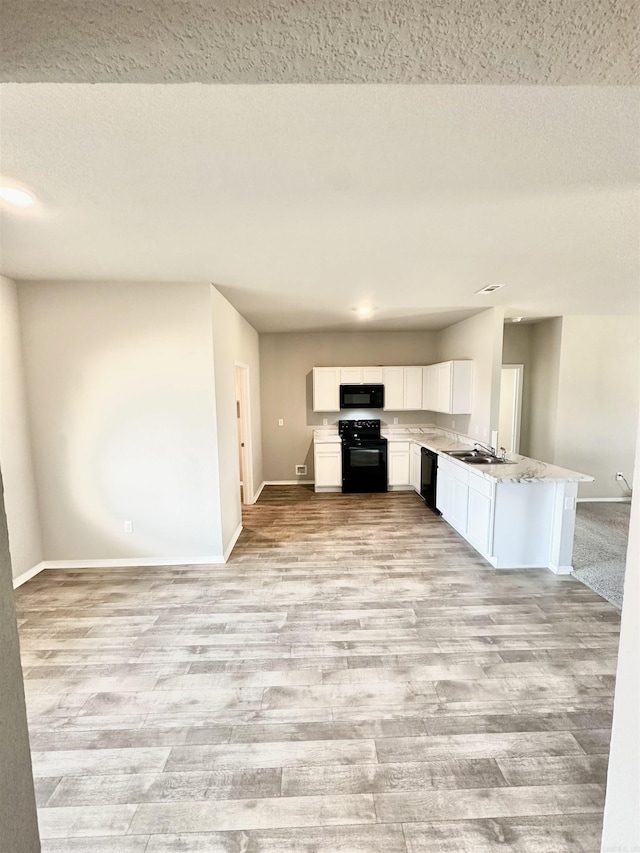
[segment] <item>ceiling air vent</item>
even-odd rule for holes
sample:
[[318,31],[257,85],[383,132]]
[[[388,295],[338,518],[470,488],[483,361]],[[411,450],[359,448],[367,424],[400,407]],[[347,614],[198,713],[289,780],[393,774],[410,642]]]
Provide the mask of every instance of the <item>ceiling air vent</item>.
[[476,294],[489,294],[494,292],[504,287],[504,284],[493,284],[485,287],[477,291],[476,290]]

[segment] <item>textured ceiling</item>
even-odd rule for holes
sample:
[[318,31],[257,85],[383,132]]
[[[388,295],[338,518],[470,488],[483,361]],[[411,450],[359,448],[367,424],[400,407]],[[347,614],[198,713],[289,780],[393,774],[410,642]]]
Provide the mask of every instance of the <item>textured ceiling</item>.
[[640,6],[636,0],[385,0],[125,0],[16,0],[0,4],[0,80],[12,82],[167,82],[280,83],[295,82],[523,84],[629,84],[640,79]]
[[[35,208],[2,215],[2,272],[15,278],[210,281],[261,331],[343,328],[356,324],[353,306],[368,301],[378,310],[366,328],[432,328],[491,305],[501,305],[511,314],[529,316],[638,312],[639,295],[640,87],[300,86],[102,85],[6,84],[0,88],[0,172],[30,186],[40,198]],[[475,290],[494,282],[508,285],[491,297],[475,296]]]

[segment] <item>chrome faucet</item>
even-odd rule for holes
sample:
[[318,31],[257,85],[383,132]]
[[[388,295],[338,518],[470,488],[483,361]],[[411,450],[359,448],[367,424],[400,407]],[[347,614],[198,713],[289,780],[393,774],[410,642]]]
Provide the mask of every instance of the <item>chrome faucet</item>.
[[501,446],[500,448],[501,454],[501,458],[503,462],[506,462],[506,454],[507,452],[505,447]]
[[474,449],[480,449],[486,452],[490,453],[491,456],[496,456],[496,450],[494,447],[484,444],[481,442],[475,442]]

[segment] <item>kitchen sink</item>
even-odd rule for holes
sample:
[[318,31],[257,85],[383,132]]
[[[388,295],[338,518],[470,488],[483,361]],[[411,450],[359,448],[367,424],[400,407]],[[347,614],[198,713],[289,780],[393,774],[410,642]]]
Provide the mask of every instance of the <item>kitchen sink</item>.
[[483,464],[515,464],[507,459],[503,459],[478,450],[469,450],[467,451],[461,450],[459,451],[446,451],[447,454],[468,464],[474,464],[478,465]]

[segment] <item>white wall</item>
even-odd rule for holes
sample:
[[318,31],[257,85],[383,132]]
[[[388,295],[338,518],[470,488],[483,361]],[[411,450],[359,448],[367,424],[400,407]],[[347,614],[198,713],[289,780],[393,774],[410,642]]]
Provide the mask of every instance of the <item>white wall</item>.
[[43,559],[39,512],[31,450],[31,441],[27,410],[21,338],[16,283],[0,275],[0,464],[2,468],[6,493],[5,500],[13,576],[16,578],[33,568]]
[[[70,282],[28,282],[17,286],[23,333],[26,382],[33,437],[33,452],[40,502],[45,560],[205,558],[222,555],[222,542],[210,298],[210,284]],[[123,521],[133,521],[133,534],[124,534]]]
[[595,476],[594,483],[581,484],[579,492],[581,498],[612,497],[619,498],[629,494],[615,478],[616,471],[623,472],[630,484],[633,478],[636,438],[640,400],[640,342],[637,316],[564,316],[562,324],[562,337],[558,385],[555,454],[553,461],[559,465]]
[[[640,850],[640,720],[640,667],[638,661],[640,649],[640,464],[635,473],[625,585],[618,659],[612,733],[603,828],[602,849],[604,853]],[[636,457],[640,460],[640,428],[636,443]]]
[[533,325],[531,353],[532,359],[529,388],[530,398],[529,455],[533,458],[552,463],[555,459],[559,378],[563,323],[562,318],[552,318]]
[[472,359],[474,363],[472,413],[466,416],[437,414],[437,425],[451,429],[455,419],[455,430],[486,442],[490,442],[492,430],[498,430],[499,420],[500,387],[503,343],[504,311],[500,308],[491,308],[439,332],[437,340],[437,358],[439,362],[455,359]]
[[218,436],[223,548],[227,548],[242,520],[239,472],[239,458],[236,405],[235,374],[236,361],[249,366],[250,400],[250,422],[253,468],[254,493],[260,487],[263,477],[261,427],[259,337],[255,330],[220,293],[215,287],[210,287],[210,314],[212,323],[215,376],[215,390]]

